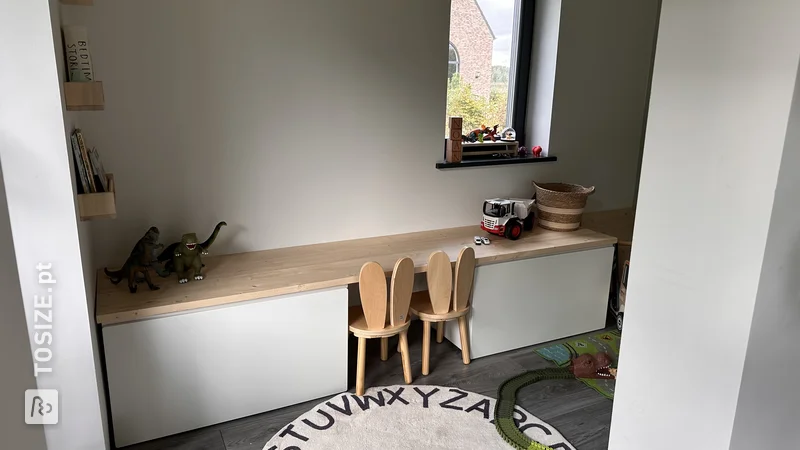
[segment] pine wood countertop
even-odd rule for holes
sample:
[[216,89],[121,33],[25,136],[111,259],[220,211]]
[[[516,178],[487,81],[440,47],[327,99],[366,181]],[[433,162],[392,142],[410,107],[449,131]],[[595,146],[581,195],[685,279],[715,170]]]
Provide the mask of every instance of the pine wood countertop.
[[536,228],[515,242],[495,236],[489,246],[474,244],[473,237],[487,235],[477,226],[455,228],[252,252],[227,255],[204,257],[204,280],[178,284],[175,274],[167,278],[153,277],[160,290],[150,291],[144,283],[140,283],[138,293],[129,294],[125,280],[114,286],[100,269],[97,276],[96,322],[105,325],[149,318],[160,315],[293,293],[348,285],[356,282],[360,268],[366,261],[378,261],[386,271],[391,271],[397,259],[406,255],[413,259],[416,273],[427,271],[427,257],[436,250],[444,250],[453,262],[464,245],[475,246],[477,266],[501,262],[607,247],[617,242],[616,238],[585,229],[561,233]]

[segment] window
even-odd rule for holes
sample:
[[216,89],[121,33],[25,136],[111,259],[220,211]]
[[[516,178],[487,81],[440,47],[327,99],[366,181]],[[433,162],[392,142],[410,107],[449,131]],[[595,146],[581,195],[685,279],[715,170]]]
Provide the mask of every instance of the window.
[[450,44],[447,87],[447,100],[445,133],[449,135],[447,119],[452,116],[463,117],[463,134],[483,125],[490,127],[496,125],[501,130],[507,126],[513,127],[517,130],[517,139],[524,146],[524,127],[531,53],[534,0],[451,0]]
[[454,75],[458,74],[459,70],[459,59],[457,50],[451,42],[449,46],[448,71],[448,80],[452,79]]
[[495,202],[484,202],[484,214],[488,216],[497,218],[504,217],[507,213],[506,205]]

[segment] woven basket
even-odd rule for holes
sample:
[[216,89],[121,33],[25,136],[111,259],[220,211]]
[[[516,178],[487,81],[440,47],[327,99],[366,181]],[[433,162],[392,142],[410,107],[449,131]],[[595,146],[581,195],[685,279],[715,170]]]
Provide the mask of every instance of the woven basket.
[[595,187],[586,187],[574,184],[558,183],[545,183],[539,184],[533,182],[536,192],[536,203],[538,212],[537,221],[540,227],[548,230],[565,232],[577,230],[580,226],[582,215],[588,196],[595,192]]

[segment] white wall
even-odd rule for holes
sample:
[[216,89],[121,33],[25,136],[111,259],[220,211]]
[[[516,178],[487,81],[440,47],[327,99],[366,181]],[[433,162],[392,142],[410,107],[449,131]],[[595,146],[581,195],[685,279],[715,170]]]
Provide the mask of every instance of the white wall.
[[65,137],[65,127],[50,8],[54,3],[11,0],[0,5],[0,39],[20,44],[0,46],[0,60],[13,61],[25,70],[0,71],[0,84],[14,88],[4,90],[0,108],[0,161],[3,167],[5,188],[21,292],[30,334],[33,329],[33,296],[47,293],[37,278],[37,264],[51,265],[56,284],[52,285],[53,309],[52,373],[41,373],[36,380],[38,387],[58,389],[60,394],[60,421],[58,425],[44,427],[49,449],[90,450],[106,448],[96,366],[96,350],[93,346],[92,334],[93,322],[90,318],[80,252],[74,204],[75,200]]
[[649,115],[638,202],[624,335],[609,446],[610,450],[672,449],[677,439],[689,448],[724,449],[729,448],[767,237],[800,53],[800,4],[793,0],[770,1],[770,7],[744,0],[672,0],[662,6]]
[[592,184],[598,186],[598,193],[593,196],[591,207],[597,211],[631,207],[634,201],[639,159],[641,153],[644,115],[646,108],[659,4],[659,0],[562,0],[555,85],[549,143],[551,152],[559,157],[559,176],[569,180],[576,176],[582,184]]
[[[93,263],[92,240],[92,221],[78,221],[77,226],[81,260],[81,265],[86,293],[87,309],[87,319],[91,325],[95,323],[95,267]],[[67,74],[61,28],[61,9],[69,10],[82,7],[62,5],[60,0],[49,0],[51,17],[51,24],[59,81],[62,85],[67,79]],[[99,404],[105,438],[109,443],[108,424],[104,381],[102,375],[101,356],[98,342],[97,327],[91,326],[90,331]],[[80,120],[81,112],[67,111],[64,103],[62,90],[62,112],[64,120],[65,141],[68,147],[68,151],[71,151],[71,143],[70,136],[75,129],[81,127]],[[72,163],[72,153],[69,153],[68,158],[71,179],[75,179],[75,167]],[[74,196],[75,207],[77,210],[77,196]],[[77,186],[73,183],[73,188],[77,194]]]
[[[543,154],[550,154],[550,134],[552,122],[553,100],[555,89],[556,69],[559,39],[560,21],[562,5],[562,0],[537,0],[535,4],[534,25],[534,34],[531,59],[532,63],[529,84],[529,103],[527,114],[526,135],[532,138],[531,145],[540,145],[543,149]],[[555,152],[551,154],[561,156]]]
[[[99,265],[120,265],[134,243],[152,225],[160,227],[164,242],[194,230],[204,237],[219,219],[229,223],[212,251],[217,254],[440,228],[478,223],[481,200],[493,196],[526,196],[532,194],[531,179],[597,183],[598,193],[592,198],[589,208],[620,208],[632,205],[638,146],[620,148],[620,142],[640,142],[641,122],[618,130],[614,143],[591,136],[607,136],[594,125],[594,116],[570,127],[560,126],[559,136],[551,138],[552,153],[565,161],[551,164],[440,171],[433,167],[442,156],[449,1],[377,2],[368,0],[349,0],[334,7],[324,0],[291,1],[240,0],[235,9],[218,0],[95,2],[95,7],[65,10],[64,22],[88,25],[97,77],[105,82],[106,111],[81,116],[87,138],[100,148],[106,167],[116,172],[118,219],[94,223],[95,262]],[[624,31],[587,48],[615,62],[632,57],[638,69],[630,71],[618,64],[607,68],[622,78],[616,79],[611,74],[592,85],[597,89],[618,91],[646,72],[650,60],[648,48],[618,45],[622,39],[653,39],[639,22],[651,23],[652,10],[604,1],[613,17],[628,7],[632,12],[614,23]],[[553,119],[572,123],[577,110],[601,108],[610,114],[621,110],[620,120],[630,120],[628,112],[637,108],[640,119],[645,107],[639,92],[604,107],[609,99],[596,97],[589,104],[574,101]],[[563,137],[569,127],[569,134],[585,134],[592,145],[574,145]],[[578,7],[568,8],[583,26],[594,19],[594,9],[583,18]],[[588,50],[577,43],[568,47],[580,58]],[[593,39],[572,29],[571,36]],[[614,161],[601,164],[600,159],[610,157]],[[609,171],[600,176],[595,168]]]
[[758,448],[795,448],[800,440],[800,390],[795,383],[800,372],[800,360],[795,355],[797,351],[796,343],[800,341],[800,255],[800,211],[797,206],[797,194],[800,190],[800,91],[800,72],[798,72],[789,124],[780,168],[764,258],[745,362],[730,449],[739,450]]
[[26,425],[23,419],[24,409],[24,390],[37,388],[36,380],[33,374],[33,362],[27,332],[27,322],[21,293],[7,208],[5,189],[3,183],[2,171],[0,171],[0,290],[0,356],[2,368],[0,372],[0,409],[0,433],[5,447],[30,450],[47,450],[43,426]]

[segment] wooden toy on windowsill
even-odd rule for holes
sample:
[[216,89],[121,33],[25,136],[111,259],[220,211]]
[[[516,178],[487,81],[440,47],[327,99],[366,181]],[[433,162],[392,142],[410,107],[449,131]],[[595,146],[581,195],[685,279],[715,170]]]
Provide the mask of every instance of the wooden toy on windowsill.
[[446,161],[451,163],[454,162],[462,162],[462,124],[463,122],[461,117],[450,117],[450,136],[447,142],[446,151]]
[[496,235],[503,236],[511,240],[516,240],[520,238],[523,230],[528,231],[532,229],[534,224],[534,206],[535,200],[529,199],[496,199],[485,200],[483,208],[483,219],[481,223],[481,229],[488,232]]
[[478,142],[483,143],[487,138],[493,142],[496,142],[499,138],[497,129],[500,125],[495,125],[491,128],[481,124],[481,128],[474,129],[467,135],[462,135],[462,141],[470,143]]

